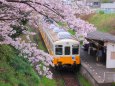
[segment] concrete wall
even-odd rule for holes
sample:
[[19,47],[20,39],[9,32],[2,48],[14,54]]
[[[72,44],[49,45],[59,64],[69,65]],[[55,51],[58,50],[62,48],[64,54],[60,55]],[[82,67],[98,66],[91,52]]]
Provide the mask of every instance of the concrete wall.
[[[106,64],[106,68],[115,68],[115,43],[107,43],[107,51]],[[114,53],[114,54],[113,55],[113,53]]]
[[81,64],[80,72],[88,81],[92,83],[92,86],[99,86],[97,82],[96,81],[92,76],[85,68],[85,66],[84,68]]
[[93,85],[91,86],[112,86],[112,84],[110,83],[98,83],[93,77],[86,69],[81,63],[80,73]]

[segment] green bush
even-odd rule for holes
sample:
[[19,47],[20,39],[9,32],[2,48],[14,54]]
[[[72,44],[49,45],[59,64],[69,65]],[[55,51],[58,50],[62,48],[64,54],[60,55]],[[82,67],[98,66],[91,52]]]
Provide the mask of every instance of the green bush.
[[18,37],[23,34],[22,33],[23,30],[21,26],[13,25],[10,26],[13,28],[14,31],[15,29],[16,33],[12,34],[11,37],[14,38]]
[[37,74],[30,65],[28,61],[22,57],[20,56],[18,56],[17,50],[10,46],[6,45],[0,45],[0,69],[2,69],[2,73],[0,70],[0,86],[38,86],[40,81],[39,76]]
[[2,69],[2,73],[0,70],[0,86],[56,86],[56,84],[54,80],[51,80],[45,77],[41,78],[38,75],[30,65],[30,63],[25,59],[21,56],[18,56],[18,51],[11,46],[7,45],[0,45],[0,69]]
[[26,25],[27,24],[29,20],[27,19],[22,19],[20,23],[23,25]]
[[3,82],[0,82],[0,86],[13,86],[11,84]]
[[99,14],[104,14],[104,11],[99,11]]
[[80,85],[83,86],[92,86],[92,85],[84,76],[79,73],[77,75],[79,79]]
[[111,1],[107,0],[102,0],[103,3],[109,3]]
[[23,82],[21,82],[17,85],[20,86],[29,86]]
[[44,77],[41,79],[41,81],[43,84],[43,86],[57,86],[55,81],[53,80],[49,80],[48,78]]
[[69,29],[68,31],[71,35],[75,35],[76,33],[74,29]]
[[102,32],[106,32],[109,33],[107,32],[114,34],[115,34],[115,21],[114,23],[115,19],[115,14],[96,14],[92,15],[90,18],[89,16],[88,22],[93,23],[91,24],[95,24],[94,25],[97,29],[98,30]]
[[16,25],[11,25],[11,29],[12,27],[14,31],[15,29],[16,33],[11,35],[12,38],[14,38],[18,37],[24,33],[22,31],[27,29],[26,26],[23,30],[21,25],[25,26],[28,22],[28,19],[21,19],[20,22],[20,26]]
[[115,82],[114,83],[113,81],[112,86],[115,86]]

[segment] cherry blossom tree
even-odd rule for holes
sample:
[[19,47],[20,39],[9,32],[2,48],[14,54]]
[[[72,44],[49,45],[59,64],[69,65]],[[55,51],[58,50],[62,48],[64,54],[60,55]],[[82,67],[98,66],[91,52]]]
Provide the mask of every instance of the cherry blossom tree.
[[[0,44],[9,44],[13,46],[17,49],[20,50],[20,55],[22,55],[26,58],[27,58],[29,62],[33,65],[40,75],[44,75],[48,77],[48,78],[52,78],[52,74],[49,70],[48,66],[51,65],[53,66],[52,62],[53,57],[48,54],[44,53],[43,51],[36,48],[37,45],[35,43],[31,43],[28,35],[34,35],[35,33],[30,32],[26,30],[26,27],[24,23],[27,22],[32,26],[33,26],[36,28],[38,28],[38,22],[41,16],[46,16],[44,17],[50,18],[57,22],[60,21],[65,22],[69,25],[68,26],[74,29],[80,34],[86,34],[87,32],[96,30],[96,28],[91,24],[77,17],[76,19],[76,14],[83,15],[92,13],[92,11],[88,8],[82,5],[77,4],[77,10],[73,9],[71,5],[67,4],[64,3],[63,0],[0,0]],[[18,31],[21,34],[27,34],[27,38],[30,42],[28,43],[27,43],[20,38],[17,34]],[[18,27],[20,29],[16,30],[18,29],[14,29]]]

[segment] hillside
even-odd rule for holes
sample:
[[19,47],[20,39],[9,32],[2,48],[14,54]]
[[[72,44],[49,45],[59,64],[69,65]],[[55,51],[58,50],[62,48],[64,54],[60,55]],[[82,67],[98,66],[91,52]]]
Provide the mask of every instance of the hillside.
[[[20,56],[18,56],[18,51],[11,46],[9,45],[0,45],[0,86],[55,86],[55,84],[53,80],[48,79],[44,77],[42,77],[40,78],[36,72],[34,70],[32,66],[30,66],[30,64],[27,60]],[[49,83],[51,84],[48,84]]]
[[23,57],[19,56],[18,55],[18,51],[13,48],[13,47],[6,45],[0,45],[0,86],[38,86],[39,82],[40,82],[39,79],[38,75],[36,73],[26,60]]
[[[27,59],[26,60],[23,56],[19,56],[19,51],[13,47],[9,45],[0,45],[0,86],[56,86],[56,84],[55,80],[46,78],[45,76],[43,77],[44,76],[39,76],[39,74],[35,71],[33,66],[31,66]],[[47,51],[42,42],[40,38],[40,35],[38,34],[34,35],[28,35],[30,36],[30,40],[35,43],[38,44],[39,47],[38,48],[43,50],[47,52]],[[25,34],[21,34],[20,37],[23,38],[21,39],[26,41],[24,42],[29,42],[28,39],[27,39]],[[28,30],[31,32],[35,32],[35,29],[29,26],[28,25]]]
[[97,27],[97,30],[104,32],[108,32],[115,35],[115,14],[103,14],[99,13],[101,14],[93,14],[83,17],[82,18],[88,21],[93,24]]

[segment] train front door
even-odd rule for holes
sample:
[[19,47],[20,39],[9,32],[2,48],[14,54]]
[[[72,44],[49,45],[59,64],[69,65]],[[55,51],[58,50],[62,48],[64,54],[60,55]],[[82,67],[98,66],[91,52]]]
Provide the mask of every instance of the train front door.
[[64,54],[66,55],[70,55],[71,51],[70,50],[70,46],[65,46],[64,49]]

